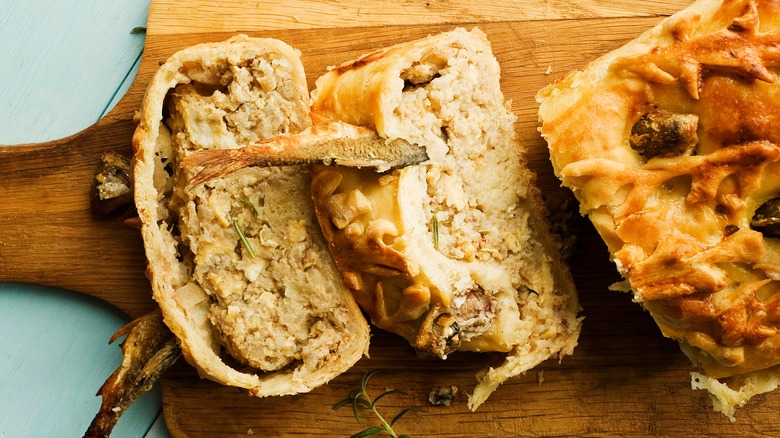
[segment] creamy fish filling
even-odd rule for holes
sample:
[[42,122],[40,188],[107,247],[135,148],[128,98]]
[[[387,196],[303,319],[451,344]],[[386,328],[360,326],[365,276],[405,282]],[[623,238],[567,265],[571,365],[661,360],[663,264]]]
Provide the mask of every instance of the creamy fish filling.
[[167,97],[167,113],[159,143],[159,180],[177,181],[162,188],[169,201],[162,220],[178,242],[179,256],[191,271],[181,277],[194,279],[210,297],[208,317],[224,351],[241,363],[263,371],[272,371],[294,366],[310,370],[319,368],[344,340],[335,335],[339,326],[349,319],[347,308],[334,308],[328,296],[333,280],[318,269],[309,269],[328,257],[312,208],[306,205],[292,209],[289,199],[309,199],[310,175],[309,170],[293,167],[240,170],[193,189],[185,187],[192,170],[179,167],[179,163],[192,151],[204,149],[229,149],[280,134],[298,132],[307,121],[293,119],[287,114],[295,114],[295,91],[285,70],[288,66],[283,59],[255,59],[242,65],[222,66],[187,72],[194,82],[177,86]]
[[426,170],[427,197],[423,206],[429,232],[439,252],[454,260],[465,261],[501,262],[522,251],[524,237],[522,231],[527,227],[525,215],[518,210],[523,194],[516,189],[523,186],[519,169],[522,158],[507,139],[515,135],[504,128],[512,125],[515,117],[506,107],[495,108],[495,96],[501,94],[494,83],[477,81],[482,67],[473,62],[473,56],[454,46],[442,48],[425,56],[424,61],[411,66],[400,74],[406,86],[401,94],[401,103],[397,111],[411,137],[423,138],[431,158]]

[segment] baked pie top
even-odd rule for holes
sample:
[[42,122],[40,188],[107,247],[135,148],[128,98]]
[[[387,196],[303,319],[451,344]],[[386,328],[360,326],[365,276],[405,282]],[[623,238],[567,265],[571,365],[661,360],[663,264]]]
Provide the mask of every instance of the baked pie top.
[[537,97],[540,104],[541,134],[548,142],[555,173],[579,198],[582,214],[587,214],[606,243],[619,272],[625,277],[635,297],[651,314],[665,335],[680,341],[684,352],[712,378],[725,378],[768,368],[780,362],[780,227],[780,110],[780,87],[775,79],[780,62],[780,3],[772,1],[709,1],[698,1],[632,41],[540,91]]

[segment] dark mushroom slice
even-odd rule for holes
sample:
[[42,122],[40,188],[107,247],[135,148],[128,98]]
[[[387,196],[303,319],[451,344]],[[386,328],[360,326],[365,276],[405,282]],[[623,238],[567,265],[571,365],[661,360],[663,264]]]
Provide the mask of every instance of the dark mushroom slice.
[[133,186],[130,168],[130,160],[114,152],[107,152],[101,156],[97,166],[90,193],[91,211],[95,217],[106,219],[123,219],[136,215],[133,200]]
[[474,289],[467,292],[464,300],[458,307],[453,303],[448,306],[437,305],[427,315],[418,333],[415,346],[418,350],[431,353],[444,358],[450,353],[457,350],[461,344],[475,338],[489,329],[493,320],[496,315],[494,299],[481,289]]
[[666,158],[671,157],[692,155],[698,142],[697,130],[698,126],[698,116],[693,114],[682,114],[656,108],[646,113],[633,125],[629,141],[631,148],[639,153],[647,159],[658,157]]
[[458,393],[458,387],[454,386],[438,387],[433,388],[429,394],[429,402],[434,406],[449,406],[455,399]]
[[766,237],[771,237],[776,238],[780,237],[780,196],[769,200],[760,206],[756,211],[751,221],[751,228],[762,233]]

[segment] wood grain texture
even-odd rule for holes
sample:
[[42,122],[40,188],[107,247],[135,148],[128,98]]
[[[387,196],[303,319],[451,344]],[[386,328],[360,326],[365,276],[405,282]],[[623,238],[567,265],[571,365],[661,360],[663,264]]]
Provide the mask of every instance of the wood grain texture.
[[0,199],[9,201],[0,203],[0,258],[14,263],[0,263],[0,280],[49,285],[86,293],[110,302],[134,317],[154,308],[149,285],[144,276],[145,260],[139,231],[119,223],[96,220],[91,216],[88,195],[98,160],[102,152],[112,150],[131,156],[130,140],[134,127],[132,119],[116,120],[112,117],[100,120],[97,125],[68,138],[45,144],[0,148]]
[[[13,206],[0,203],[0,258],[12,256],[27,262],[0,267],[0,279],[15,279],[63,286],[104,298],[133,314],[150,307],[148,285],[143,277],[143,254],[138,234],[119,225],[96,222],[86,212],[86,183],[98,153],[109,148],[128,154],[133,112],[139,105],[145,87],[159,63],[178,50],[198,42],[223,40],[240,30],[254,36],[278,37],[301,50],[310,86],[328,67],[387,44],[413,39],[462,25],[478,24],[487,32],[502,68],[502,87],[519,119],[517,130],[545,194],[561,189],[550,168],[546,147],[537,132],[535,92],[551,81],[622,44],[658,22],[659,16],[687,6],[687,1],[604,2],[600,1],[507,3],[489,0],[478,4],[451,2],[404,2],[394,9],[388,2],[284,2],[295,7],[294,14],[273,2],[223,2],[220,10],[199,1],[152,1],[143,59],[135,83],[110,114],[85,132],[52,144],[25,147],[15,151],[0,150],[0,197],[20,199]],[[446,361],[418,358],[404,340],[375,329],[369,358],[363,359],[350,371],[312,393],[290,397],[254,399],[240,391],[198,379],[190,366],[180,362],[163,380],[165,419],[173,437],[281,436],[347,436],[369,425],[356,423],[349,409],[334,411],[330,407],[356,386],[365,370],[385,368],[392,372],[376,378],[369,387],[375,394],[387,387],[403,389],[408,393],[383,398],[381,411],[391,417],[404,406],[424,406],[429,413],[410,413],[398,423],[399,432],[431,437],[516,436],[699,436],[780,435],[780,425],[773,420],[780,402],[776,393],[759,396],[737,412],[736,423],[713,411],[707,393],[690,390],[690,365],[673,341],[663,338],[649,316],[630,300],[630,296],[606,290],[618,277],[603,244],[586,220],[580,222],[578,251],[571,263],[586,320],[578,349],[560,364],[553,360],[499,388],[475,414],[467,410],[464,395],[474,387],[474,372],[501,359],[493,355],[455,354]],[[462,395],[449,407],[428,407],[427,395],[434,386],[458,385]],[[417,11],[437,24],[421,26]],[[36,201],[42,192],[48,195],[46,202]]]
[[212,2],[207,0],[191,0],[186,2],[152,2],[149,26],[150,35],[169,34],[191,34],[215,32],[241,32],[301,29],[323,29],[410,25],[424,26],[446,24],[491,23],[559,19],[589,19],[611,17],[635,17],[668,15],[679,9],[680,2],[666,2],[654,0],[644,0],[629,2],[602,2],[590,0],[537,0],[515,1],[432,0],[422,1],[372,0],[327,0],[323,1],[285,0]]

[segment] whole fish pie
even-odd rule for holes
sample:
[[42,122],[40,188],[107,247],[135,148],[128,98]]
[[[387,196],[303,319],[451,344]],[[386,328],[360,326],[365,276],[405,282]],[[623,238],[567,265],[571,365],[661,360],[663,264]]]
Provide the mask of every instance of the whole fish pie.
[[555,173],[580,201],[581,212],[588,216],[605,242],[615,264],[635,298],[654,318],[664,335],[679,341],[682,350],[701,371],[693,373],[693,387],[709,389],[717,409],[733,418],[734,407],[744,404],[751,396],[776,388],[780,373],[780,175],[780,89],[776,76],[780,65],[780,3],[772,1],[727,1],[699,0],[617,50],[603,56],[537,93],[542,135],[547,141]]

